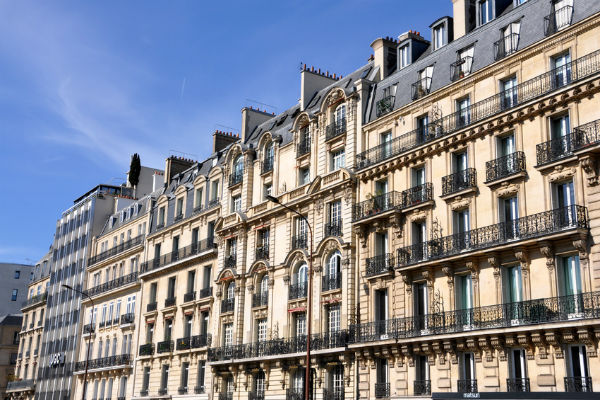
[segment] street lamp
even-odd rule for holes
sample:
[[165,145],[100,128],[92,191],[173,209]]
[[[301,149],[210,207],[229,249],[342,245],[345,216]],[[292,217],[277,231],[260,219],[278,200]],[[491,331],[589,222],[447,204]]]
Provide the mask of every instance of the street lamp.
[[87,384],[88,366],[91,344],[91,332],[92,334],[94,329],[93,322],[93,313],[94,303],[90,296],[85,292],[81,291],[70,286],[62,283],[62,287],[80,294],[87,297],[90,301],[92,305],[92,325],[88,341],[88,345],[85,366],[85,371],[84,375],[83,384],[82,400],[86,399]]
[[306,222],[310,235],[310,252],[308,256],[308,265],[309,269],[308,276],[308,282],[309,286],[307,294],[307,320],[308,318],[307,327],[306,355],[305,386],[305,391],[304,396],[305,400],[310,400],[310,348],[311,342],[312,320],[312,307],[313,275],[313,266],[312,262],[313,246],[313,235],[312,228],[307,218],[299,212],[280,202],[278,198],[270,195],[266,195],[267,200],[279,205],[297,215]]

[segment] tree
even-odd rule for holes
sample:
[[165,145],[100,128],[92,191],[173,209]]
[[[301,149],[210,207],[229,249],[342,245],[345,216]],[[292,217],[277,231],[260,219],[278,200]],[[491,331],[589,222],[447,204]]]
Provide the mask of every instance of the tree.
[[141,170],[141,163],[139,155],[136,152],[131,159],[130,168],[128,176],[129,183],[134,187],[134,198],[135,196],[135,190],[139,182],[139,178]]

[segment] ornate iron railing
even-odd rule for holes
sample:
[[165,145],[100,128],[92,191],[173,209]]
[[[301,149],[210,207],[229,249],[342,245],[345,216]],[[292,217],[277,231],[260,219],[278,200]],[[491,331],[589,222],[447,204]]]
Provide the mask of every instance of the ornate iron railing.
[[187,302],[194,301],[196,297],[196,292],[194,291],[190,291],[192,292],[185,293],[184,296],[184,302]]
[[236,268],[237,259],[237,255],[236,254],[232,254],[230,255],[225,257],[224,264],[225,268]]
[[174,344],[173,340],[166,340],[157,343],[157,353],[173,352],[174,348]]
[[398,207],[401,209],[408,208],[429,201],[433,199],[433,187],[432,183],[425,183],[421,185],[414,186],[401,192],[401,205]]
[[511,303],[506,303],[461,310],[456,310],[418,316],[398,318],[358,324],[351,326],[351,340],[355,343],[365,343],[393,339],[400,339],[445,334],[453,334],[478,330],[503,328],[579,320],[600,318],[600,291],[568,296],[544,298]]
[[235,303],[235,298],[230,298],[226,299],[221,300],[221,313],[233,312],[234,311]]
[[148,303],[147,306],[147,312],[157,311],[157,302],[155,301],[156,302]]
[[296,157],[299,157],[306,154],[310,153],[311,149],[311,143],[310,136],[306,135],[308,136],[304,136],[297,145],[296,152]]
[[218,394],[218,400],[233,400],[233,392],[222,392]]
[[460,393],[476,393],[478,392],[477,381],[476,379],[464,379],[460,380],[457,380],[457,391]]
[[95,323],[90,323],[83,326],[83,334],[89,334],[94,332],[95,328]]
[[524,152],[518,151],[511,154],[486,162],[486,183],[492,182],[518,173],[526,171],[525,155]]
[[564,377],[565,392],[593,392],[592,381],[592,377]]
[[330,275],[326,275],[322,276],[322,291],[324,292],[326,291],[340,289],[341,287],[341,283],[342,279],[341,274],[337,274],[332,276]]
[[206,334],[196,335],[192,337],[191,346],[193,348],[198,348],[208,346],[210,346],[212,341],[212,336],[209,332],[209,334]]
[[573,6],[568,5],[555,10],[549,15],[544,17],[544,27],[546,36],[552,35],[565,27],[570,25],[572,21],[573,11]]
[[252,297],[252,308],[266,306],[268,305],[268,292],[263,292],[261,293],[254,293]]
[[471,73],[473,57],[469,56],[464,56],[450,65],[451,75],[451,80],[454,81],[461,79]]
[[143,234],[136,237],[130,239],[96,255],[89,258],[88,261],[88,266],[90,266],[129,249],[139,245],[143,244],[145,236]]
[[179,350],[189,350],[191,347],[191,336],[186,337],[177,339],[176,344],[176,349]]
[[342,235],[342,231],[343,227],[341,218],[336,220],[332,221],[331,221],[325,224],[325,237],[332,236],[336,236],[341,237]]
[[345,399],[345,395],[344,386],[332,389],[326,389],[328,388],[323,389],[323,400],[343,400]]
[[308,288],[308,284],[305,282],[299,282],[301,283],[290,284],[289,289],[289,300],[298,299],[307,297]]
[[188,390],[187,386],[182,386],[178,387],[178,394],[183,395],[183,394],[187,394]]
[[260,391],[262,392],[249,392],[248,395],[248,400],[263,400],[265,399],[265,395],[264,391]]
[[161,268],[167,265],[189,257],[192,257],[210,250],[215,250],[217,246],[214,242],[213,238],[209,238],[179,249],[148,261],[141,264],[141,273],[145,273],[157,269]]
[[342,118],[341,120],[335,121],[329,124],[326,128],[326,141],[328,141],[345,133],[346,131],[346,118]]
[[394,258],[393,253],[387,253],[385,254],[376,256],[366,259],[366,275],[369,277],[393,271],[395,262]]
[[394,106],[395,100],[395,96],[391,95],[390,95],[383,98],[376,103],[376,113],[377,117],[379,117],[388,113],[392,111]]
[[413,388],[414,390],[414,395],[418,396],[431,395],[431,381],[429,380],[416,380],[415,379]]
[[386,212],[402,205],[402,195],[398,192],[393,191],[375,196],[367,200],[361,202],[353,206],[353,222],[354,222]]
[[214,208],[220,204],[220,199],[217,197],[207,201],[209,202],[205,205],[200,205],[194,208],[193,213],[195,214],[203,212],[208,210]]
[[90,296],[95,296],[100,294],[129,284],[137,281],[138,277],[138,272],[134,272],[129,274],[112,280],[96,286],[89,289],[85,292]]
[[537,238],[572,229],[585,229],[589,228],[587,208],[582,206],[572,205],[519,218],[512,221],[504,222],[459,233],[400,248],[397,251],[397,266],[402,267],[428,261],[440,259],[463,253],[490,248],[522,240]]
[[530,383],[529,378],[507,378],[507,391],[510,392],[530,392]]
[[418,80],[411,85],[412,97],[411,95],[412,100],[416,100],[425,96],[430,93],[432,78],[430,77],[425,77]]
[[22,307],[24,308],[29,306],[47,301],[48,294],[49,293],[45,292],[38,295],[35,295],[31,297],[22,303]]
[[520,35],[517,33],[512,33],[502,37],[499,41],[494,42],[494,55],[496,61],[501,59],[517,51]]
[[[460,129],[530,101],[559,89],[569,84],[596,74],[600,71],[600,50],[586,55],[563,66],[549,71],[502,92],[473,104],[466,109],[460,110],[433,121],[425,126],[413,130],[399,136],[389,142],[380,144],[357,155],[357,169],[363,169],[369,166],[411,150],[423,144],[451,134]],[[460,116],[469,115],[468,122]]]
[[169,297],[165,299],[164,303],[165,307],[171,307],[175,305],[176,303],[176,297]]
[[6,390],[8,391],[17,390],[34,390],[35,388],[35,383],[33,379],[25,379],[24,380],[8,381],[7,386]]
[[476,187],[477,183],[476,174],[476,170],[473,168],[468,168],[463,170],[456,172],[447,176],[442,177],[442,194],[443,196],[452,194],[470,188]]
[[304,391],[305,390],[299,389],[301,390],[295,389],[286,389],[286,400],[305,400]]
[[[95,369],[112,367],[121,366],[127,366],[131,365],[132,357],[128,354],[121,354],[123,355],[118,355],[89,360],[88,365],[88,369],[92,370]],[[74,371],[77,372],[84,371],[86,366],[86,361],[80,361],[75,363]]]
[[536,146],[537,162],[538,166],[563,159],[570,156],[575,152],[600,143],[600,120],[596,120],[574,128],[572,132],[556,139],[541,143]]
[[205,393],[205,387],[203,386],[195,386],[194,389],[194,393],[197,394],[201,394]]
[[229,177],[229,185],[230,187],[240,183],[243,181],[243,172],[241,173],[237,173],[233,172]]
[[168,392],[168,388],[164,387],[162,387],[158,389],[158,394],[161,396],[163,396],[167,394]]
[[307,241],[308,236],[307,234],[304,234],[300,235],[294,235],[292,238],[292,249],[306,249],[307,247],[308,239]]
[[264,245],[256,248],[255,252],[255,256],[256,260],[265,260],[269,258],[269,249],[268,245]]
[[272,171],[273,169],[274,163],[274,159],[271,157],[267,157],[262,161],[261,168],[261,174],[265,174]]
[[379,399],[384,398],[389,398],[390,396],[390,383],[388,382],[378,382],[374,384],[374,386],[375,398]]
[[200,290],[199,295],[199,299],[202,299],[213,296],[212,295],[212,287],[208,287]]
[[154,353],[155,348],[153,343],[148,343],[146,344],[140,345],[139,350],[139,355],[142,356],[153,355]]
[[135,320],[135,313],[127,313],[120,316],[120,324],[123,325],[129,324],[133,324]]

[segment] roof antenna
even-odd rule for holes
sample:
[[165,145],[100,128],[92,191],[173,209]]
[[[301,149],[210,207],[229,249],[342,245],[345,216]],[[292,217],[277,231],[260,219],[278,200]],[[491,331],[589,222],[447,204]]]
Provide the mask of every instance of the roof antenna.
[[[246,102],[251,103],[257,104],[265,107],[270,108],[277,114],[279,114],[278,107],[261,102],[260,102],[256,100],[247,98],[248,99],[245,99]],[[259,109],[260,109],[260,107],[256,107]]]
[[235,128],[220,124],[215,124],[215,127],[219,127],[224,128],[227,130],[229,130],[234,131],[239,133],[240,131],[239,129]]

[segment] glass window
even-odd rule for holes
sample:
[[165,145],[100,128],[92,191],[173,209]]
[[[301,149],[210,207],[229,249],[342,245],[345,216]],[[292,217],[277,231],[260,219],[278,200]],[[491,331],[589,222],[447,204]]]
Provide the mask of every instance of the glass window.
[[330,163],[330,170],[333,171],[337,170],[343,167],[345,167],[345,149],[339,149],[339,150],[331,152],[330,155],[331,158]]
[[479,14],[480,24],[485,24],[493,19],[493,0],[481,0],[479,3]]
[[11,301],[17,301],[18,291],[18,289],[12,289]]
[[241,195],[237,195],[232,197],[232,212],[240,212],[242,208],[242,200]]
[[445,44],[445,36],[444,32],[445,28],[444,24],[435,27],[433,31],[433,38],[434,50],[436,50],[444,46]]
[[304,167],[299,170],[299,185],[302,185],[310,183],[310,168],[308,167]]
[[256,321],[256,340],[260,342],[262,341],[266,341],[267,337],[267,318],[263,318]]
[[20,270],[16,270],[14,274],[14,279],[20,279]]
[[223,342],[224,346],[231,346],[233,343],[233,325],[232,323],[228,323],[224,325],[223,336]]
[[403,46],[399,49],[399,52],[400,68],[404,68],[410,64],[409,49],[410,48],[408,44]]

